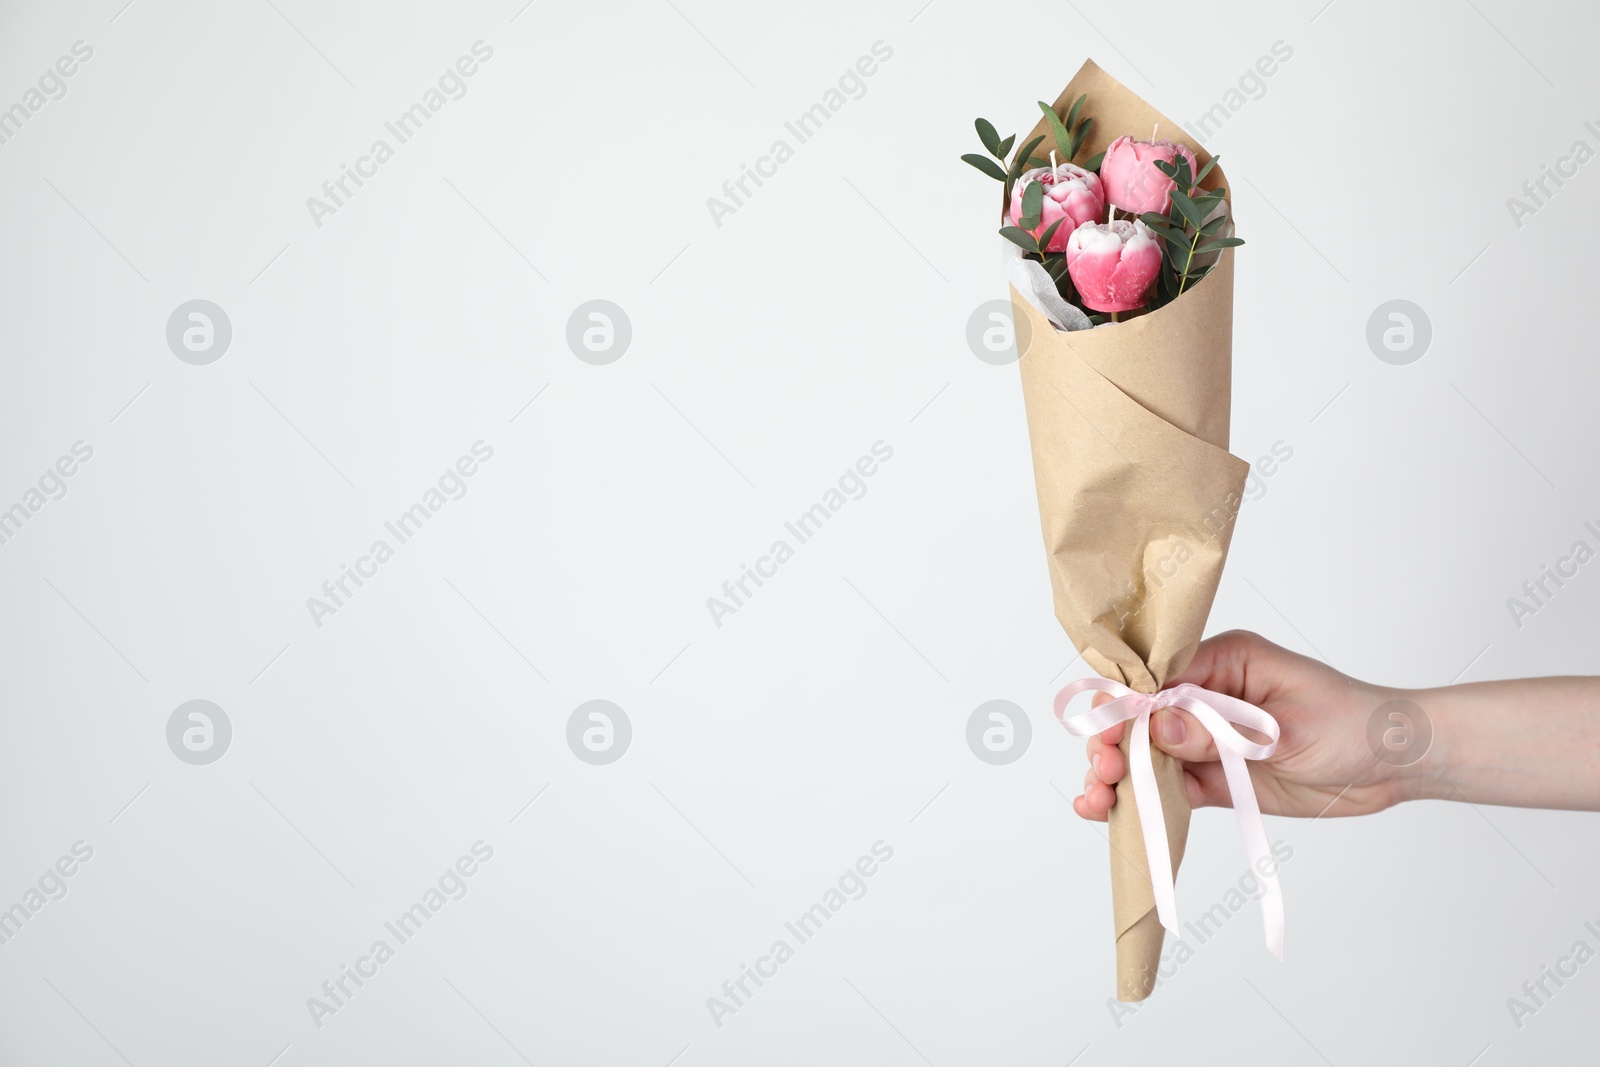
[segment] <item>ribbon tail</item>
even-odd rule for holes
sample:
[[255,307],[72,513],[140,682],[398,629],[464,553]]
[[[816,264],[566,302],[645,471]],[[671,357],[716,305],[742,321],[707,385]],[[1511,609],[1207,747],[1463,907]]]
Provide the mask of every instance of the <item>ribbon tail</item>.
[[1179,931],[1173,874],[1162,806],[1150,752],[1149,728],[1151,711],[1147,706],[1133,723],[1129,747],[1129,766],[1144,842],[1150,879],[1158,917],[1163,927],[1176,935]]
[[1251,871],[1261,878],[1263,889],[1261,903],[1266,945],[1276,958],[1283,960],[1285,929],[1285,910],[1282,892],[1277,873],[1277,862],[1272,855],[1263,820],[1245,759],[1237,753],[1219,746],[1219,754]]

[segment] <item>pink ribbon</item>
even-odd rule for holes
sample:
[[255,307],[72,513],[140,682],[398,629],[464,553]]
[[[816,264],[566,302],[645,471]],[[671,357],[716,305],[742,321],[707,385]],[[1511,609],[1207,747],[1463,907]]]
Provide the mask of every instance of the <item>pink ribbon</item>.
[[[1147,696],[1120,683],[1095,676],[1072,681],[1055,696],[1054,713],[1071,735],[1083,737],[1097,734],[1117,724],[1134,721],[1129,746],[1129,765],[1159,920],[1171,933],[1179,934],[1174,880],[1159,793],[1150,753],[1150,718],[1157,709],[1172,707],[1190,712],[1210,733],[1215,742],[1251,869],[1261,877],[1263,886],[1261,901],[1267,948],[1282,960],[1285,922],[1283,898],[1260,810],[1245,760],[1271,757],[1280,737],[1278,723],[1264,711],[1244,701],[1187,683]],[[1064,712],[1072,698],[1089,690],[1112,694],[1113,700],[1069,719]],[[1253,743],[1228,724],[1232,723],[1255,729],[1270,738],[1266,744]]]

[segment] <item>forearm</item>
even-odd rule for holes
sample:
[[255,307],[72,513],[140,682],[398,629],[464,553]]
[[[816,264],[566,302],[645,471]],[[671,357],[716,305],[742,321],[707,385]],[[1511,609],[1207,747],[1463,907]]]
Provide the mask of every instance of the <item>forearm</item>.
[[1485,804],[1579,810],[1600,810],[1600,678],[1558,677],[1480,683],[1405,692],[1402,696],[1422,709],[1431,725],[1434,738],[1425,757],[1399,771],[1405,799],[1444,799]]

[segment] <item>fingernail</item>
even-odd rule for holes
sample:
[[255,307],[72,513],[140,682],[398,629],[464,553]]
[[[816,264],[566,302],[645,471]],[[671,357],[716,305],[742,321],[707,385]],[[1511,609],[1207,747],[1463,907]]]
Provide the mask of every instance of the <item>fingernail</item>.
[[1174,745],[1183,743],[1186,731],[1185,724],[1178,714],[1168,711],[1164,717],[1163,734],[1166,743]]
[[1091,766],[1098,777],[1099,774],[1099,767],[1098,767],[1100,756],[1099,752],[1091,756]]

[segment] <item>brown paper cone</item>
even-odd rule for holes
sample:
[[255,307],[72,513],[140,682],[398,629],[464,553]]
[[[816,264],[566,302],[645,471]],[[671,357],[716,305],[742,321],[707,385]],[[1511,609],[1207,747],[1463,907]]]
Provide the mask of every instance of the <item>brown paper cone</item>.
[[[1144,1000],[1153,991],[1165,932],[1155,910],[1141,828],[1129,775],[1117,785],[1117,802],[1111,813],[1110,826],[1113,913],[1116,935],[1117,999],[1130,1002]],[[1151,746],[1151,755],[1159,790],[1173,873],[1177,871],[1185,850],[1191,812],[1183,781],[1182,762]],[[1120,747],[1126,758],[1128,742],[1126,734]]]
[[[1057,618],[1093,670],[1142,692],[1154,693],[1187,666],[1197,648],[1217,588],[1249,466],[1227,452],[1230,407],[1233,260],[1230,248],[1198,285],[1158,311],[1100,329],[1060,333],[1013,290],[1021,372],[1041,518]],[[1117,954],[1117,995],[1124,1001],[1143,1000],[1153,989],[1164,933],[1157,918],[1131,780],[1124,776],[1110,820],[1113,904]],[[1191,146],[1202,165],[1211,157],[1180,128],[1088,61],[1054,104],[1062,117],[1081,93],[1088,96],[1081,114],[1095,119],[1081,158],[1090,158],[1123,133],[1145,140],[1159,122],[1159,136]],[[1184,853],[1190,814],[1180,762],[1152,749],[1174,872]],[[1212,188],[1226,184],[1219,167],[1204,184]]]

